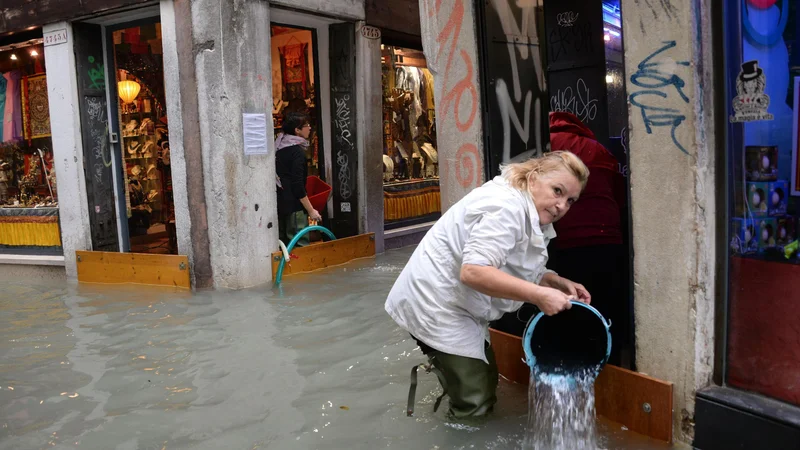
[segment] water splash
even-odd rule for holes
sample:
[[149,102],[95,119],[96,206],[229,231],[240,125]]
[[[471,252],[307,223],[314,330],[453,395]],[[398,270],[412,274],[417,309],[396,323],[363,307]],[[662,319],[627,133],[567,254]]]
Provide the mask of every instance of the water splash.
[[539,373],[532,370],[529,387],[529,401],[528,424],[523,445],[524,450],[597,450],[594,391],[594,382],[597,374],[593,369],[571,374],[553,373]]

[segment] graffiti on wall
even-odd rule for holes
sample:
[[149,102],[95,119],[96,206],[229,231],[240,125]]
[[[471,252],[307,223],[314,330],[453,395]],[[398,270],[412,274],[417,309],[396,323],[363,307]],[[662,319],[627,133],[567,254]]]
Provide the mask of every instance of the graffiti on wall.
[[629,99],[632,106],[639,109],[647,134],[653,134],[653,128],[667,127],[675,147],[685,154],[690,154],[678,138],[676,133],[687,117],[681,109],[674,107],[675,99],[679,99],[677,103],[689,104],[689,99],[684,91],[686,82],[675,72],[681,68],[690,66],[690,61],[677,61],[669,56],[669,50],[676,47],[676,41],[663,41],[660,47],[654,51],[640,62],[635,73],[629,78],[633,85],[642,89],[630,94]]
[[[429,20],[443,24],[435,39],[438,49],[433,58],[434,65],[439,68],[444,60],[444,69],[441,73],[442,98],[437,106],[440,111],[437,127],[441,130],[448,121],[453,120],[457,129],[463,133],[473,129],[478,125],[475,120],[477,114],[479,98],[475,79],[475,63],[470,55],[460,42],[464,24],[465,8],[465,0],[453,0],[451,9],[444,8],[442,0],[425,0],[425,9]],[[478,186],[482,179],[482,162],[477,146],[473,143],[465,142],[456,150],[455,167],[443,167],[439,170],[453,171],[459,184],[465,188]],[[463,70],[455,71],[454,61],[463,63]]]
[[355,144],[352,140],[351,123],[351,113],[349,105],[350,97],[347,93],[343,95],[334,97],[336,109],[336,117],[334,121],[336,132],[335,138],[339,144],[336,158],[338,167],[337,178],[339,185],[339,192],[342,200],[349,200],[352,194],[351,184],[352,184],[348,152],[353,152]]
[[[536,15],[537,0],[513,0],[514,8],[511,0],[492,0],[490,5],[493,9],[492,16],[497,18],[503,34],[508,55],[508,64],[498,64],[502,70],[494,72],[496,104],[502,121],[502,152],[497,162],[504,163],[523,160],[539,155],[545,144],[542,130],[544,114],[542,96],[544,89],[543,82],[543,70],[537,36]],[[572,13],[561,17],[564,26],[571,26],[577,19],[577,15]]]
[[586,83],[583,78],[578,78],[574,90],[572,86],[567,86],[562,89],[556,89],[555,94],[550,97],[550,110],[572,113],[585,123],[592,121],[597,117],[598,109],[599,99],[595,97]]

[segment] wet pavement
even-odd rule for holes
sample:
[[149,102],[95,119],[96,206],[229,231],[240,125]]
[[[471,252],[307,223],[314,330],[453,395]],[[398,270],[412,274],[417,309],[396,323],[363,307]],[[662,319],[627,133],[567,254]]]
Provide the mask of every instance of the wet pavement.
[[[127,286],[35,284],[31,281],[0,281],[0,449],[268,449],[519,449],[527,419],[527,388],[501,381],[495,414],[485,421],[467,424],[450,423],[444,416],[445,407],[433,414],[432,405],[440,390],[433,374],[420,374],[415,418],[405,417],[409,370],[425,360],[407,333],[398,328],[383,310],[384,299],[413,249],[407,248],[325,271],[286,277],[281,291],[268,287],[243,291],[190,293],[168,289]],[[600,420],[600,448],[613,449],[663,449],[671,447],[625,431],[619,425]]]

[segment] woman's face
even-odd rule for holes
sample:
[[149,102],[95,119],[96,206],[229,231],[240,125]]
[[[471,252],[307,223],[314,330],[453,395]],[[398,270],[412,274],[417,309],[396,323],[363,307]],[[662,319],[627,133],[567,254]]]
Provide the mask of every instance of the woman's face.
[[533,198],[540,220],[541,225],[551,224],[563,217],[578,198],[581,192],[581,186],[579,180],[565,169],[561,169],[536,177],[529,185],[529,191]]
[[308,139],[310,135],[311,131],[311,126],[310,124],[306,124],[301,127],[302,128],[297,128],[295,129],[296,135],[305,139]]

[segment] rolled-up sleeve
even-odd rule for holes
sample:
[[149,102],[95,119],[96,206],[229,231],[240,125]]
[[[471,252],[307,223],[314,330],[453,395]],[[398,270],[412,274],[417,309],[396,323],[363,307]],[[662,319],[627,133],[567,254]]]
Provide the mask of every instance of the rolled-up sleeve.
[[555,275],[559,275],[554,271],[549,269],[543,268],[542,269],[542,270],[538,272],[533,281],[537,284],[541,284],[542,279],[547,273],[551,273]]
[[469,208],[464,221],[469,230],[463,252],[462,264],[469,264],[499,268],[505,264],[508,255],[521,240],[524,232],[524,223],[526,216],[523,206],[513,201],[498,199],[496,203],[478,205]]

